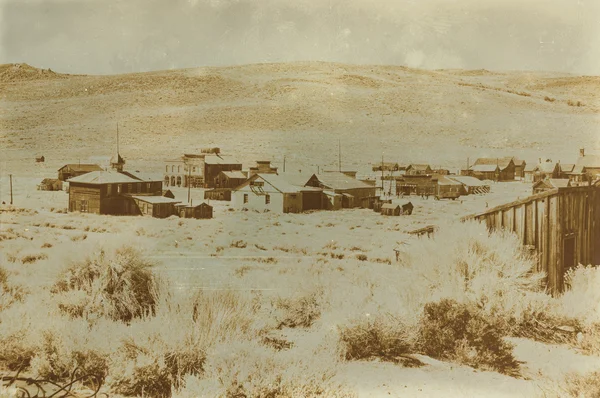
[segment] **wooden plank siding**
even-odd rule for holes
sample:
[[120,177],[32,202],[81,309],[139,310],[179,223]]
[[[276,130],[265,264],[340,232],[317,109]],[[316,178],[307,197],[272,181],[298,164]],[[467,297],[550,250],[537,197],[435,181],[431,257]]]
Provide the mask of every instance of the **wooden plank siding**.
[[[560,293],[564,288],[564,277],[569,264],[600,265],[600,187],[567,187],[554,189],[522,200],[497,207],[480,214],[466,217],[462,220],[474,219],[484,222],[490,230],[501,228],[514,232],[520,239],[522,244],[534,247],[538,255],[537,270],[545,273],[548,288],[553,294]],[[570,252],[566,249],[565,240],[574,238],[574,257],[569,258]]]

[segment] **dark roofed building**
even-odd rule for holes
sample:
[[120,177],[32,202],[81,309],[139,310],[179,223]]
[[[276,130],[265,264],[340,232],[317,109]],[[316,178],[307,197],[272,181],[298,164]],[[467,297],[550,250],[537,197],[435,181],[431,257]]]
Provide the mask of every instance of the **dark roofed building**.
[[234,171],[222,171],[216,176],[214,184],[216,188],[233,189],[242,184],[247,179],[246,174],[239,170]]
[[335,195],[342,195],[342,208],[351,208],[356,207],[371,208],[376,196],[376,192],[377,188],[373,186],[348,175],[344,173],[336,172],[325,172],[321,174],[313,175],[306,184],[308,186],[321,188],[325,191],[329,191]]
[[478,158],[470,169],[471,175],[482,180],[507,181],[511,181],[515,179],[515,165],[513,157],[502,157],[498,158]]
[[406,169],[405,174],[408,175],[425,175],[432,174],[432,170],[429,164],[410,164]]
[[62,181],[66,181],[71,178],[79,176],[90,172],[97,171],[101,171],[103,170],[99,165],[95,164],[66,164],[58,170],[58,179]]

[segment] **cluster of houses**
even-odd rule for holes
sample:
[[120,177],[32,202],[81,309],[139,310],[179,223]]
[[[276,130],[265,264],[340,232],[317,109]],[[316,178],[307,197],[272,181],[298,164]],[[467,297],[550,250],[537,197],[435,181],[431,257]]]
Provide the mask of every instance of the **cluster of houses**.
[[164,218],[174,215],[184,218],[213,218],[213,207],[205,203],[195,205],[176,200],[172,192],[168,190],[163,190],[163,181],[137,172],[124,171],[125,160],[118,153],[110,159],[109,166],[104,168],[97,164],[68,164],[58,169],[58,178],[54,179],[46,178],[37,187],[41,190],[63,190],[63,184],[68,183],[68,191],[69,195],[68,210],[72,212],[76,212],[112,215],[145,215],[160,218]]
[[246,170],[233,156],[222,154],[219,148],[205,148],[196,153],[186,153],[178,159],[165,161],[163,179],[124,170],[125,161],[118,152],[105,164],[67,164],[59,169],[57,178],[46,178],[37,187],[41,190],[63,190],[63,184],[68,183],[69,211],[117,215],[147,215],[161,218],[177,215],[181,217],[212,218],[212,207],[204,202],[195,206],[176,200],[168,187],[204,188],[204,200],[222,200],[231,202],[232,207],[242,210],[271,211],[282,213],[299,213],[314,210],[334,210],[348,208],[369,208],[386,215],[406,215],[412,213],[412,204],[395,205],[381,197],[418,195],[425,198],[455,199],[465,195],[484,194],[490,192],[490,182],[521,180],[532,183],[534,194],[556,188],[587,184],[600,177],[600,157],[586,155],[583,148],[575,164],[566,164],[544,160],[532,165],[513,157],[493,158],[480,158],[455,175],[446,169],[434,168],[426,164],[401,165],[397,163],[382,163],[373,167],[373,172],[381,172],[381,186],[376,186],[376,180],[359,180],[355,171],[323,171],[319,173],[282,173],[268,160],[260,160]]

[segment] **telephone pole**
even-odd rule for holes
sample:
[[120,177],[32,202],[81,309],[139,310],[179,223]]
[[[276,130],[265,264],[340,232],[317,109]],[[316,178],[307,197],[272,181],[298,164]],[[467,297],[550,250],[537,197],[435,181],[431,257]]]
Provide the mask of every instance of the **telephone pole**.
[[283,158],[283,171],[285,174],[286,164],[286,155],[284,155]]
[[188,182],[187,180],[188,188],[188,202],[191,206],[191,166],[192,165],[188,164]]
[[13,195],[12,178],[12,174],[9,175],[10,183],[10,203],[12,206],[13,202]]
[[339,138],[338,143],[338,171],[341,172],[341,141]]

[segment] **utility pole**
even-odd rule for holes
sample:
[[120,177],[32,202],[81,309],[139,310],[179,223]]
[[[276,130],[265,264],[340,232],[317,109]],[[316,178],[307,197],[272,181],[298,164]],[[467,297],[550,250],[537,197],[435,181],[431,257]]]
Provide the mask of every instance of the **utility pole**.
[[188,202],[191,206],[191,166],[192,165],[188,164],[188,179],[187,183],[188,187]]
[[13,195],[12,178],[12,174],[9,175],[10,183],[10,203],[12,206],[13,202]]
[[341,172],[341,141],[339,138],[338,143],[338,171]]
[[381,186],[382,194],[385,194],[384,189],[384,155],[382,152],[381,170]]
[[283,158],[283,171],[285,174],[286,164],[286,155],[284,155]]
[[[117,157],[119,154],[119,137],[118,122],[117,123]],[[118,158],[117,161],[118,163]]]

